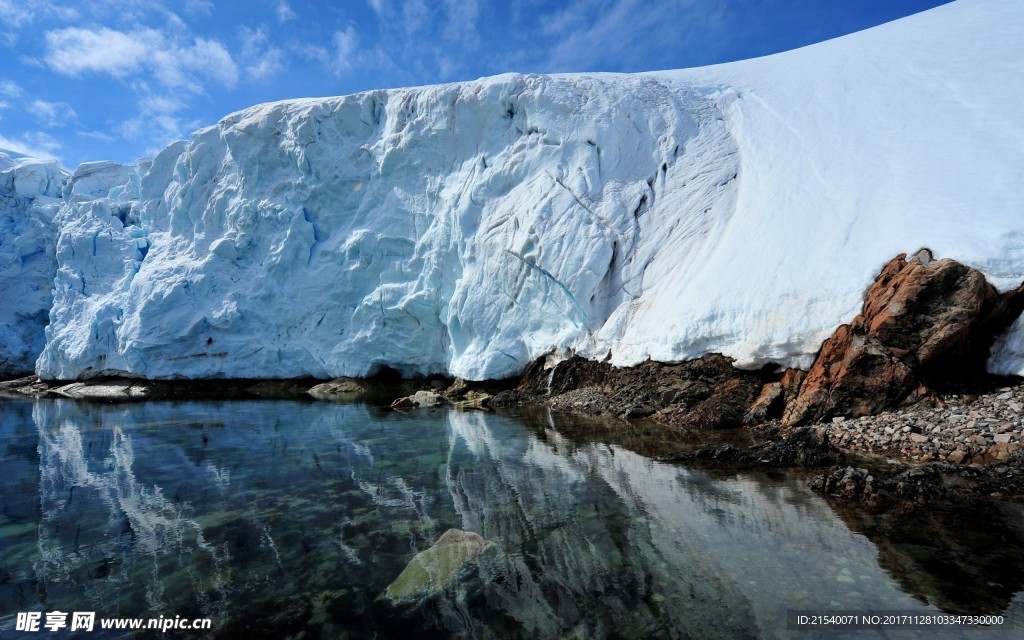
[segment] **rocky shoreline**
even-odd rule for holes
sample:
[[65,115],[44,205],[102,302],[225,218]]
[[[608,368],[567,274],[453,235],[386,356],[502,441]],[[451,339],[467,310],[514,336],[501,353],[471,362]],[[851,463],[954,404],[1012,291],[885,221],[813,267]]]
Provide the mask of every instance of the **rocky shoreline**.
[[[157,400],[268,398],[316,401],[366,401],[404,411],[445,404],[464,410],[523,410],[535,405],[568,415],[580,415],[581,437],[616,441],[626,431],[631,437],[626,446],[664,461],[679,462],[727,473],[749,469],[808,469],[810,486],[828,498],[878,511],[911,511],[930,506],[964,504],[982,499],[1024,502],[1024,381],[993,388],[990,392],[933,395],[910,406],[856,418],[836,417],[827,422],[805,425],[788,425],[778,419],[750,423],[751,416],[725,410],[715,415],[723,397],[750,396],[758,386],[772,385],[763,372],[744,372],[745,384],[723,385],[715,376],[728,373],[728,360],[717,356],[678,365],[647,363],[635,368],[606,370],[602,364],[584,361],[563,363],[565,378],[549,375],[544,394],[529,393],[536,375],[527,374],[520,382],[475,383],[439,378],[412,380],[291,380],[145,381],[109,378],[75,383],[41,381],[35,376],[0,382],[0,395],[114,402]],[[617,385],[612,393],[592,384],[579,369],[609,373]],[[685,412],[686,392],[665,393],[676,385],[711,402]],[[678,402],[655,410],[642,399],[659,394]],[[712,415],[714,430],[701,420]]]
[[623,368],[574,356],[540,358],[517,380],[475,382],[439,377],[405,380],[389,369],[370,379],[302,380],[141,380],[102,378],[79,381],[43,381],[34,375],[0,383],[0,396],[58,397],[94,401],[131,401],[161,399],[274,398],[373,402],[404,411],[447,403],[465,411],[542,405],[555,411],[611,418],[620,425],[646,425],[657,447],[639,444],[655,457],[724,469],[780,467],[826,469],[811,482],[824,495],[881,508],[911,508],[929,503],[990,497],[1024,500],[1024,385],[1020,380],[988,375],[985,365],[994,339],[1024,311],[1024,286],[1000,295],[978,271],[948,259],[935,261],[926,249],[911,257],[897,256],[884,267],[866,294],[861,314],[826,340],[809,370],[765,368],[755,371],[737,369],[729,358],[716,354],[681,363],[646,362]]

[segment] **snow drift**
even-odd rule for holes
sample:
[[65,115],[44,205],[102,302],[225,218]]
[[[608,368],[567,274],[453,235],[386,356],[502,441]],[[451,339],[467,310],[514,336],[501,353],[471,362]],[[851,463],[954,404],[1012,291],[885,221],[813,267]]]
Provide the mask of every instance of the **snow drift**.
[[[387,365],[408,374],[442,372],[473,379],[514,375],[533,359],[554,350],[630,365],[648,358],[673,362],[718,351],[751,368],[769,362],[805,366],[834,327],[854,316],[873,277],[893,255],[923,247],[978,268],[1003,290],[1024,280],[1024,121],[1017,112],[1024,101],[1024,4],[1011,0],[964,0],[861,33],[767,58],[699,69],[631,75],[500,76],[474,82],[261,105],[232,115],[161,152],[150,165],[83,164],[64,188],[64,204],[55,219],[57,269],[46,344],[36,366],[42,377],[66,379],[113,372],[146,377],[267,377],[365,375]],[[997,371],[1024,373],[1024,326],[1015,326],[990,363]]]

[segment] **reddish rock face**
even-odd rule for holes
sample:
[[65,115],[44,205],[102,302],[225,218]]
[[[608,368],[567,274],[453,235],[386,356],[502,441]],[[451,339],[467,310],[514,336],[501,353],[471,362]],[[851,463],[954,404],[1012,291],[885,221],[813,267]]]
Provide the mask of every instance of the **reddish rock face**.
[[972,381],[985,375],[985,365],[993,339],[1013,322],[1024,306],[1024,286],[1001,296],[979,271],[949,259],[934,261],[925,249],[908,261],[903,253],[886,265],[866,294],[862,312],[849,325],[842,325],[824,344],[793,402],[787,404],[783,422],[794,424],[816,422],[838,414],[853,417],[875,413],[898,405],[909,397],[928,396],[930,388]]

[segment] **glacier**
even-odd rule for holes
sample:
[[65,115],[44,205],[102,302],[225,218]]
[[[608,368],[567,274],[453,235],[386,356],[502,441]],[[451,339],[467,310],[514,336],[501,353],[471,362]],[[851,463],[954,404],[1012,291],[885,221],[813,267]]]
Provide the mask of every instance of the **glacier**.
[[[266,104],[237,112],[133,166],[87,162],[65,179],[59,208],[36,216],[41,232],[25,235],[5,221],[2,233],[5,267],[10,238],[51,236],[39,259],[39,280],[52,273],[52,304],[36,371],[46,379],[73,379],[112,373],[156,379],[218,377],[260,378],[366,376],[388,366],[406,375],[441,373],[473,380],[516,375],[536,357],[574,353],[626,366],[650,359],[675,362],[718,351],[742,366],[807,366],[833,328],[854,316],[873,277],[892,256],[925,247],[979,269],[1002,290],[1024,281],[1024,121],[1017,112],[1024,101],[1024,4],[1013,0],[962,0],[860,33],[774,56],[698,69],[633,74],[505,75],[470,82]],[[38,305],[2,280],[5,337],[37,325]],[[989,365],[994,372],[1024,374],[1024,323],[1002,338]],[[39,342],[7,340],[23,355]]]
[[2,299],[0,306],[0,377],[32,372],[36,360],[44,345],[44,332],[52,302],[51,291],[56,270],[53,219],[60,205],[63,186],[67,178],[66,173],[56,161],[39,160],[12,151],[0,150],[0,292]]

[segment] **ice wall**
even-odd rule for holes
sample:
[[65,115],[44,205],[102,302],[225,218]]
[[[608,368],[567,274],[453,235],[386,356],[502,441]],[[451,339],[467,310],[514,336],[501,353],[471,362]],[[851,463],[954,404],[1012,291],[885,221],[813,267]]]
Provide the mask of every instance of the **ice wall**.
[[[896,254],[921,248],[976,266],[1004,290],[1024,280],[1024,122],[1017,111],[1024,100],[1024,3],[1008,0],[961,0],[875,29],[776,56],[707,68],[634,75],[501,76],[465,83],[260,105],[230,116],[161,152],[151,165],[83,164],[64,190],[66,201],[56,218],[54,301],[38,371],[45,378],[74,378],[109,373],[148,377],[267,377],[367,375],[386,365],[409,375],[439,372],[475,379],[513,375],[543,353],[565,350],[627,366],[646,360],[677,361],[719,351],[747,368],[769,363],[806,366],[835,326],[852,318],[877,271]],[[1024,326],[1020,323],[1000,342],[990,367],[1001,372],[1024,373]]]
[[54,254],[52,218],[57,208],[66,176],[57,162],[37,160],[17,153],[0,149],[0,294],[0,377],[32,372],[35,360],[44,345],[44,330],[52,300],[51,291],[56,265]]
[[601,332],[640,303],[651,273],[661,262],[676,269],[700,260],[729,219],[738,168],[735,142],[707,98],[653,79],[503,76],[471,83],[262,105],[233,115],[161,153],[139,182],[130,170],[109,166],[80,168],[68,184],[68,202],[59,216],[58,271],[47,346],[37,366],[44,378],[70,378],[110,371],[148,377],[265,377],[367,375],[385,365],[409,374],[444,372],[473,379],[512,375],[552,348],[606,351],[613,343]]

